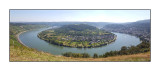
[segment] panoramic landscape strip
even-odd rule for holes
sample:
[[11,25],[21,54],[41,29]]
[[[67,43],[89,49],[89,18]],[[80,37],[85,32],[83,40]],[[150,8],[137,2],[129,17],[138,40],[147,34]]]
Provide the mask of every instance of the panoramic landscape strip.
[[[10,61],[150,61],[150,57],[151,51],[150,53],[151,45],[150,47],[151,37],[151,27],[150,14],[150,10],[10,10],[10,21],[9,25],[10,29],[9,28],[10,35],[9,33],[10,41],[10,53],[9,58],[10,56]],[[144,20],[138,19],[135,21],[124,20],[127,22],[123,22],[120,20],[114,21],[112,20],[114,16],[116,20],[119,15],[119,13],[123,14],[124,16],[120,15],[122,17],[133,17],[138,18],[144,15]],[[37,15],[42,16],[38,14],[42,14],[49,17],[48,18],[48,19],[37,18],[37,19],[38,20],[34,21],[29,18],[35,18]],[[57,20],[56,22],[51,22],[45,21],[55,16]],[[71,15],[74,18],[67,19],[64,20],[64,17],[67,17],[67,15]],[[112,19],[105,19],[110,17],[108,16],[104,16],[108,14]],[[72,13],[77,16],[76,17],[69,14]],[[86,17],[88,18],[88,22],[82,22],[87,20]],[[26,16],[25,14],[29,14],[31,16]],[[57,14],[55,15],[54,15],[50,17],[51,14]],[[135,13],[135,11],[137,15],[131,15]],[[96,15],[95,17],[91,17],[92,15]],[[57,21],[61,20],[63,22],[57,22]],[[20,22],[20,21],[25,20],[24,22]],[[99,18],[95,18],[97,17],[101,17],[101,19]],[[44,21],[45,22],[38,22],[40,21]],[[93,14],[86,13],[89,12]],[[61,17],[56,17],[58,15]],[[81,15],[85,15],[86,16],[81,16]],[[73,21],[68,21],[68,20],[72,20]],[[21,15],[17,14],[21,13]],[[83,21],[79,21],[82,20],[83,18]],[[125,14],[128,13],[127,15]],[[23,18],[18,18],[21,17]],[[54,18],[52,19],[55,20]],[[96,19],[97,21],[94,20]],[[30,22],[25,22],[28,21]],[[89,22],[92,21],[94,22]]]

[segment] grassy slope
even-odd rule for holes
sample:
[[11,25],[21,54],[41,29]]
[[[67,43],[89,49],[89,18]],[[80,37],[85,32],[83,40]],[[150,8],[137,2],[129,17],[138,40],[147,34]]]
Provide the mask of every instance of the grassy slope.
[[34,49],[23,46],[20,47],[16,46],[10,46],[10,61],[150,61],[150,52],[145,53],[141,53],[132,55],[130,55],[116,56],[104,58],[75,58],[60,56],[56,56],[49,53],[41,52],[43,51],[38,51]]
[[19,43],[17,39],[16,40],[16,36],[12,35],[10,37],[10,61],[150,61],[150,52],[137,54],[131,55],[116,56],[104,58],[75,58],[60,56],[56,56],[49,53],[47,53],[40,51],[35,50],[37,49],[29,48]]

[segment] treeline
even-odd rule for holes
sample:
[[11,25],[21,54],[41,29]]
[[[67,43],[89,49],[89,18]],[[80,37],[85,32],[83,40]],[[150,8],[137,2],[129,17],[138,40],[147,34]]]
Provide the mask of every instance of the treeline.
[[119,51],[114,51],[106,52],[105,54],[98,56],[101,57],[107,57],[112,56],[125,55],[129,55],[133,54],[142,53],[150,51],[150,44],[147,42],[142,42],[142,43],[136,46],[132,46],[128,47],[124,46],[120,48],[122,49]]
[[[111,56],[127,55],[135,54],[140,53],[142,53],[150,51],[150,43],[146,42],[142,42],[142,43],[136,46],[132,46],[128,47],[124,46],[120,48],[122,49],[119,51],[114,51],[106,52],[105,54],[101,55],[99,55],[95,53],[93,56],[93,58],[103,58]],[[83,56],[83,54],[78,53],[73,53],[69,52],[64,54],[62,55],[64,56],[71,57],[80,58],[85,58],[81,56]],[[90,57],[87,53],[84,54],[86,54]]]
[[61,55],[68,57],[83,58],[89,58],[91,56],[87,53],[77,53],[67,52]]

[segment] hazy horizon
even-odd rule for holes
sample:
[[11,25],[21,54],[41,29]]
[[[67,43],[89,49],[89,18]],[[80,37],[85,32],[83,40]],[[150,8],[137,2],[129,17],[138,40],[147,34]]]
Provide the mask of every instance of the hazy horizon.
[[10,10],[10,22],[104,22],[119,23],[134,22],[142,20],[146,20],[150,19],[150,10]]
[[[93,22],[91,21],[52,21],[55,22]],[[128,22],[104,22],[107,23],[130,23]],[[25,23],[25,20],[24,22],[16,21],[18,23]],[[142,21],[144,20],[138,20],[136,21],[131,21],[133,22]],[[40,21],[34,21],[35,23],[38,22],[42,22]],[[51,22],[49,21],[41,21],[44,22]],[[146,20],[151,20],[149,19],[143,19]],[[10,22],[11,22],[11,21],[10,20]],[[27,23],[27,22],[26,21],[26,23]]]

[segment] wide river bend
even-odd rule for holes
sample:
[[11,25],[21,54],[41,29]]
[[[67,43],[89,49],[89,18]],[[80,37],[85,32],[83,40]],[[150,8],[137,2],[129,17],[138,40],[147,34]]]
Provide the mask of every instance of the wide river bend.
[[20,41],[27,46],[31,48],[34,48],[40,51],[46,52],[56,55],[63,55],[61,54],[66,52],[81,53],[87,53],[91,55],[92,57],[94,53],[97,53],[99,55],[103,54],[107,52],[116,50],[120,50],[122,46],[129,46],[133,45],[135,46],[139,44],[141,42],[140,39],[134,36],[133,36],[126,34],[111,32],[117,35],[117,38],[114,43],[113,41],[112,43],[105,46],[93,48],[76,48],[66,47],[54,45],[47,42],[38,38],[37,35],[39,33],[42,31],[46,30],[47,29],[49,28],[40,28],[42,29],[37,29],[28,31],[21,34],[19,36]]

